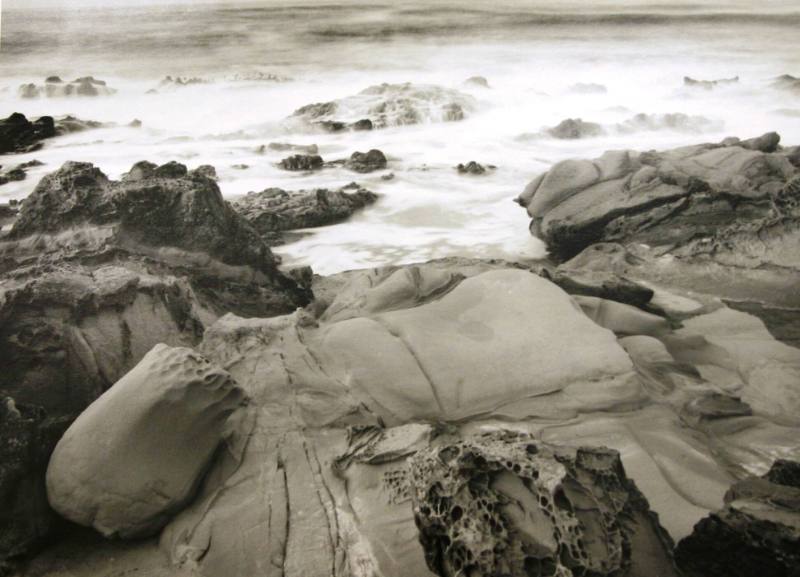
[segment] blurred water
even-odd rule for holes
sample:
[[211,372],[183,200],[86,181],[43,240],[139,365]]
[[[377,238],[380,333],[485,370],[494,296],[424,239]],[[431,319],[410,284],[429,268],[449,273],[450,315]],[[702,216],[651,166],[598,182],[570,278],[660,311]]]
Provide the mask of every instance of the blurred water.
[[[288,189],[340,186],[354,180],[382,195],[380,202],[345,223],[320,229],[294,243],[276,249],[288,265],[311,264],[319,273],[453,255],[517,258],[544,255],[544,247],[527,233],[527,215],[511,201],[531,178],[558,160],[571,157],[590,157],[615,148],[661,148],[778,130],[787,144],[800,144],[799,95],[770,88],[773,77],[786,73],[800,74],[800,9],[791,3],[713,2],[658,4],[506,2],[489,3],[356,3],[280,5],[273,3],[160,6],[104,9],[33,9],[5,0],[0,51],[0,116],[19,110],[29,116],[70,114],[120,125],[53,139],[41,152],[0,158],[4,167],[35,158],[47,164],[30,172],[27,181],[0,186],[0,199],[26,197],[41,176],[67,160],[91,161],[116,178],[140,159],[216,165],[223,194],[230,197],[276,185]],[[454,88],[475,98],[475,107],[462,122],[435,122],[364,132],[315,134],[289,127],[283,120],[301,105],[346,97],[378,83],[410,82]],[[380,148],[389,158],[389,171],[366,176],[333,167],[313,174],[287,173],[275,165],[286,153],[257,154],[257,146],[273,141],[318,145],[325,160],[348,157],[353,151]],[[109,97],[20,99],[16,87],[25,82],[41,82],[49,74],[69,79],[90,74],[107,81],[118,93]],[[704,117],[709,121],[689,129],[618,131],[612,127],[638,113],[682,113]],[[606,125],[608,135],[580,140],[558,140],[536,134],[570,116]],[[198,75],[211,82],[147,94],[167,75]],[[709,90],[683,88],[683,75],[706,79],[740,76],[740,83]],[[491,174],[475,177],[459,175],[453,166],[471,160],[498,166]],[[236,81],[235,74],[270,73],[292,78],[290,82]],[[569,89],[576,83],[604,84],[606,93],[580,94]],[[465,78],[485,75],[491,88],[463,85]],[[124,126],[136,117],[144,123],[141,129]],[[379,178],[385,172],[395,173],[392,181]]]

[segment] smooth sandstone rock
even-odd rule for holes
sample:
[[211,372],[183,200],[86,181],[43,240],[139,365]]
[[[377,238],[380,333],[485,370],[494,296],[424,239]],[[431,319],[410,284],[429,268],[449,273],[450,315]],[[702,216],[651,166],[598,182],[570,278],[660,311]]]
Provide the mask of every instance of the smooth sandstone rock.
[[459,419],[489,411],[517,415],[564,415],[590,407],[626,405],[637,401],[640,390],[629,359],[609,331],[599,328],[580,312],[566,294],[553,284],[528,272],[507,270],[485,273],[463,281],[442,299],[419,307],[339,322],[323,329],[318,355],[342,383],[347,381],[364,402],[389,420],[404,422],[410,419]]
[[152,534],[160,529],[193,495],[213,455],[225,438],[229,419],[245,405],[245,395],[228,374],[189,349],[156,345],[138,365],[84,411],[62,437],[52,455],[47,473],[48,499],[53,508],[65,517],[79,524],[93,527],[107,536],[135,537]]

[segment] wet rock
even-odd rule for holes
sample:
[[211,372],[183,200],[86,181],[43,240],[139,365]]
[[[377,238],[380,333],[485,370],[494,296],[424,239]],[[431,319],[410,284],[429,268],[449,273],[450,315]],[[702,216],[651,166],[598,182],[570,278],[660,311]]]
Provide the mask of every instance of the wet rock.
[[386,168],[387,164],[387,160],[383,152],[376,149],[372,149],[365,153],[361,152],[354,152],[345,163],[344,166],[350,170],[360,173],[367,173]]
[[141,120],[137,119],[133,119],[128,125],[129,127],[134,128],[141,128],[143,124]]
[[721,125],[703,116],[680,113],[650,114],[640,113],[621,123],[614,125],[613,130],[625,134],[634,132],[645,131],[669,130],[690,133],[699,133],[722,128]]
[[485,166],[480,164],[475,161],[470,161],[465,164],[460,164],[456,166],[457,171],[461,174],[480,175],[487,173],[486,172],[494,167],[490,165]]
[[47,468],[47,493],[50,504],[64,517],[81,525],[93,527],[106,536],[139,537],[154,534],[192,497],[214,453],[224,440],[229,419],[234,419],[245,404],[246,397],[227,372],[212,364],[190,349],[169,347],[159,343],[135,367],[85,410],[72,424],[56,446]]
[[43,145],[43,140],[64,134],[95,128],[103,126],[101,122],[81,120],[71,116],[66,116],[55,119],[49,116],[43,116],[34,121],[30,121],[22,113],[14,113],[7,118],[0,121],[0,154],[15,153],[25,153],[40,149]]
[[33,122],[28,120],[22,113],[14,113],[8,117],[0,121],[0,154],[31,152],[41,147],[41,140],[56,136],[55,120],[48,116],[42,117]]
[[475,108],[476,104],[474,98],[455,90],[433,85],[418,85],[410,83],[401,84],[384,84],[372,86],[355,95],[335,101],[310,104],[299,108],[287,121],[290,125],[295,124],[318,127],[330,132],[335,132],[351,129],[381,128],[426,122],[459,121]]
[[379,196],[363,188],[358,187],[351,192],[345,192],[350,188],[344,188],[337,190],[319,189],[307,191],[303,190],[292,192],[273,187],[260,192],[250,192],[246,196],[236,200],[232,205],[233,209],[244,218],[272,244],[280,241],[281,237],[280,232],[329,225],[346,219],[359,210],[375,202]]
[[679,542],[675,552],[676,562],[688,577],[759,577],[765,575],[795,577],[800,567],[800,463],[778,459],[767,474],[761,477],[749,477],[734,484],[725,496],[725,506],[702,520],[696,525],[692,534]]
[[684,87],[699,88],[709,90],[721,86],[736,84],[740,81],[738,76],[712,80],[700,80],[685,76],[683,80]]
[[317,155],[309,155],[297,154],[280,160],[279,167],[285,170],[292,171],[310,171],[322,168],[323,164],[323,160],[321,156]]
[[290,82],[292,78],[272,73],[268,73],[261,71],[254,71],[256,72],[238,73],[229,78],[231,80],[237,82],[270,82],[279,83]]
[[579,118],[574,119],[570,118],[563,121],[554,127],[546,129],[546,133],[555,138],[562,139],[576,139],[599,136],[605,132],[601,125],[596,123],[583,121]]
[[672,541],[649,509],[647,501],[626,475],[617,452],[600,448],[565,449],[548,445],[525,435],[508,431],[498,431],[420,451],[410,461],[410,481],[415,517],[428,566],[438,575],[445,577],[468,574],[517,576],[575,574],[648,576],[653,575],[678,575],[671,562]]

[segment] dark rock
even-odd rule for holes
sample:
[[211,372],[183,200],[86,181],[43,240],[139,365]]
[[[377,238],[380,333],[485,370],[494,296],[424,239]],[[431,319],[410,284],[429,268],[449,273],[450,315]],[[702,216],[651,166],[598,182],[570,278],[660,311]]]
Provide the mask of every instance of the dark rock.
[[141,128],[143,124],[141,120],[137,119],[133,119],[128,125],[129,127],[134,128]]
[[701,88],[709,90],[721,85],[727,85],[739,83],[739,77],[737,76],[731,78],[727,78],[712,80],[700,80],[685,76],[683,80],[684,86],[695,88]]
[[369,119],[362,119],[355,122],[350,125],[353,130],[359,131],[372,130],[374,127],[372,121]]
[[68,83],[63,82],[58,76],[51,76],[46,78],[44,84],[40,85],[30,83],[20,86],[18,91],[21,98],[37,98],[42,96],[49,97],[81,96],[92,97],[115,94],[116,90],[108,87],[106,82],[95,78],[91,76],[82,77]]
[[7,118],[0,121],[0,154],[29,152],[41,146],[41,140],[56,136],[55,120],[51,117],[45,116],[31,122],[22,113],[14,113]]
[[17,404],[11,397],[0,397],[0,573],[4,567],[4,561],[24,554],[40,544],[57,522],[56,517],[47,505],[44,477],[50,455],[56,443],[67,427],[69,420],[62,418],[49,418],[44,410],[33,405]]
[[202,165],[193,170],[191,174],[196,175],[213,180],[217,180],[217,175],[215,167],[208,165]]
[[470,161],[465,164],[458,164],[456,168],[460,175],[461,174],[481,175],[487,172],[487,168],[480,164],[475,161]]
[[677,575],[671,560],[672,541],[649,508],[648,502],[626,475],[617,452],[601,448],[564,449],[542,443],[525,435],[504,430],[422,450],[411,458],[410,483],[415,518],[428,567],[440,577],[463,575],[504,575],[513,576],[577,574],[649,576],[656,575]]
[[46,78],[45,82],[48,83],[53,83],[60,84],[64,81],[58,76],[51,76],[47,78]]
[[279,164],[280,168],[290,171],[308,171],[320,169],[323,165],[323,160],[321,156],[317,155],[308,155],[296,154],[281,160]]
[[797,577],[800,573],[800,463],[778,460],[764,477],[751,477],[735,483],[725,496],[725,506],[697,523],[692,534],[679,542],[675,552],[676,562],[688,577]]
[[252,192],[232,204],[233,209],[241,215],[272,244],[280,241],[282,235],[273,234],[285,231],[323,226],[339,222],[349,217],[354,213],[377,200],[377,195],[356,185],[354,192],[343,192],[353,188],[347,187],[337,190],[320,189],[309,191],[288,192],[278,188],[267,189],[261,192]]
[[389,173],[387,174],[381,175],[381,180],[388,181],[393,180],[395,177],[394,173]]
[[586,122],[579,118],[575,119],[570,118],[564,120],[556,126],[546,130],[546,133],[555,138],[562,139],[576,139],[599,136],[605,132],[600,124],[590,122]]
[[653,290],[641,284],[610,272],[571,269],[565,266],[559,268],[550,276],[551,280],[569,294],[596,297],[632,305],[641,308],[651,301],[654,294]]
[[373,148],[366,153],[358,152],[354,152],[351,156],[345,163],[345,167],[359,173],[367,173],[386,168],[387,164],[387,160],[383,152]]

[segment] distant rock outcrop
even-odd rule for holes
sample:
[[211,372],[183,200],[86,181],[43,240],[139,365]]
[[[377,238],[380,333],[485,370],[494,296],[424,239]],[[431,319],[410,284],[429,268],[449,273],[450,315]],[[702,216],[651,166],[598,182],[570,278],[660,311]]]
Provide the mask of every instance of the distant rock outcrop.
[[383,84],[370,87],[355,95],[334,101],[306,105],[296,110],[287,122],[299,122],[312,127],[318,127],[328,131],[352,129],[381,128],[429,122],[460,121],[477,106],[473,97],[455,90],[433,85],[417,85],[410,83],[402,84]]
[[107,86],[107,82],[95,78],[91,76],[82,77],[70,82],[63,82],[59,76],[51,76],[46,79],[43,85],[38,85],[33,83],[25,84],[19,87],[19,95],[23,98],[34,98],[45,97],[49,98],[74,96],[85,97],[106,96],[115,94],[116,90]]
[[285,231],[330,225],[344,220],[357,211],[375,202],[379,196],[354,184],[336,190],[320,189],[308,191],[287,191],[277,188],[272,188],[259,192],[251,192],[232,203],[233,209],[243,217],[272,245],[281,243]]
[[67,116],[56,118],[44,116],[32,121],[28,119],[21,113],[14,113],[7,118],[0,120],[0,154],[17,153],[26,153],[40,149],[43,145],[42,141],[53,137],[103,126],[101,122],[80,120],[72,116]]
[[727,85],[736,84],[740,81],[738,76],[712,80],[700,80],[685,76],[683,80],[684,86],[692,88],[699,88],[709,90],[713,89],[719,86],[723,86]]

